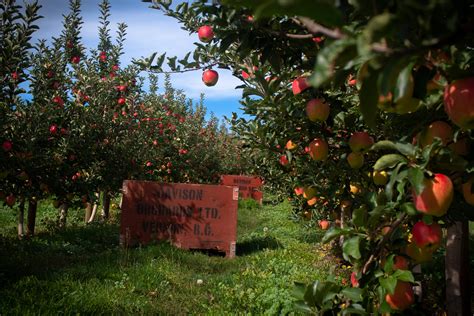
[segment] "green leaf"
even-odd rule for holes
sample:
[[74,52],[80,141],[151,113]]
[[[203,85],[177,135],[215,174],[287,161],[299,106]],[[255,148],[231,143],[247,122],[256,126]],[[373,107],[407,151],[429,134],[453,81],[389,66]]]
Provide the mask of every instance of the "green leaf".
[[415,207],[413,203],[411,202],[406,202],[401,205],[400,208],[401,211],[406,213],[411,216],[414,216],[418,214],[418,212]]
[[388,168],[392,168],[399,164],[400,163],[407,163],[407,159],[403,156],[398,154],[388,154],[383,156],[378,159],[374,166],[374,170],[378,171],[383,170]]
[[420,195],[425,186],[424,183],[424,174],[422,169],[415,167],[413,168],[408,169],[408,180],[410,181],[411,185],[415,190],[416,194]]
[[395,15],[388,13],[383,13],[372,18],[368,23],[364,29],[362,33],[358,38],[358,49],[360,55],[366,55],[370,53],[372,44],[378,42],[382,38],[386,36],[389,30],[393,25]]
[[292,296],[297,299],[299,300],[303,300],[304,299],[304,295],[306,291],[307,285],[303,283],[297,282],[296,281],[292,290]]
[[307,288],[305,295],[305,301],[309,303],[309,305],[314,306],[321,308],[326,302],[331,300],[339,293],[340,287],[336,284],[332,282],[327,282],[315,281],[312,285]]
[[363,290],[360,288],[345,288],[340,292],[347,298],[355,302],[359,302],[363,300]]
[[413,145],[409,143],[394,142],[386,140],[382,140],[374,144],[371,148],[371,150],[395,150],[402,154],[402,155],[409,156],[414,156],[416,153],[416,147]]
[[345,235],[349,233],[349,231],[348,230],[344,230],[338,227],[331,227],[326,233],[323,238],[322,241],[324,243],[330,242],[332,240],[342,235]]
[[353,211],[352,216],[352,221],[355,226],[359,227],[363,227],[366,225],[367,219],[367,207],[363,206],[361,206]]
[[223,0],[222,2],[225,4],[236,7],[246,7],[254,10],[254,18],[257,19],[275,16],[301,16],[310,18],[319,23],[332,27],[341,26],[343,22],[343,16],[340,10],[337,8],[330,2],[322,0],[314,0],[310,1],[304,0],[264,0],[260,1],[248,0]]
[[319,87],[325,83],[331,78],[333,77],[334,73],[337,69],[337,60],[339,56],[345,52],[352,52],[352,56],[355,57],[355,50],[351,50],[351,48],[355,48],[355,42],[351,39],[343,39],[341,40],[337,40],[326,46],[318,53],[315,67],[314,72],[310,79],[310,83],[315,87]]
[[412,98],[414,89],[414,80],[412,74],[412,70],[415,63],[410,63],[401,71],[397,79],[394,94],[394,102],[396,103],[403,99]]
[[365,122],[370,127],[374,127],[377,114],[378,110],[377,106],[379,94],[377,88],[378,72],[371,71],[363,80],[359,94],[360,105],[360,109]]
[[381,95],[385,96],[394,90],[396,84],[400,73],[409,62],[409,58],[400,58],[399,56],[395,56],[388,60],[383,68],[379,77],[378,85]]
[[356,236],[351,238],[344,241],[343,246],[343,253],[355,259],[360,259],[361,257],[360,248],[360,240],[361,240],[359,236]]
[[388,276],[387,278],[380,278],[379,281],[382,286],[389,294],[393,294],[398,281],[397,278],[396,278],[392,276]]
[[414,277],[411,271],[407,270],[401,270],[399,269],[395,271],[392,276],[398,280],[408,282],[414,283],[415,282]]

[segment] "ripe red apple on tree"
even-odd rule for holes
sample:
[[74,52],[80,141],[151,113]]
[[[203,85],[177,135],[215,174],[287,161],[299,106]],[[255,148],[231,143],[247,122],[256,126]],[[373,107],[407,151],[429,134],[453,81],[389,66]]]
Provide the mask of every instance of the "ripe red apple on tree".
[[280,164],[284,166],[288,165],[289,161],[286,155],[282,155],[281,157],[280,155]]
[[448,210],[454,197],[453,184],[449,177],[443,174],[435,174],[433,178],[424,180],[424,189],[418,196],[413,188],[413,201],[417,210],[428,215],[438,216],[443,216]]
[[362,153],[358,153],[352,152],[347,156],[348,165],[349,164],[351,168],[356,169],[360,169],[364,164],[364,157]]
[[8,140],[5,140],[2,145],[2,149],[6,152],[9,152],[12,148],[12,142]]
[[386,301],[392,309],[399,311],[403,311],[404,310],[414,303],[414,294],[412,286],[409,282],[406,282],[398,280],[393,294],[387,293],[385,297]]
[[50,126],[49,130],[52,135],[56,135],[58,131],[58,126],[55,124],[54,124]]
[[202,75],[202,80],[206,86],[214,86],[217,82],[219,77],[217,72],[211,69],[208,69],[204,71]]
[[288,140],[288,141],[285,146],[285,148],[289,150],[293,150],[293,149],[297,148],[297,144],[295,144],[292,140]]
[[310,85],[306,77],[297,77],[292,83],[292,91],[294,95],[300,94],[302,92],[310,87]]
[[419,136],[419,141],[421,146],[424,147],[432,144],[435,138],[440,138],[443,145],[445,146],[453,140],[453,131],[451,127],[448,123],[441,121],[436,121],[431,123],[428,127],[421,132]]
[[328,145],[326,141],[322,139],[317,138],[312,141],[309,145],[309,154],[313,160],[318,161],[323,161],[327,159],[328,153]]
[[374,143],[374,139],[366,132],[356,132],[354,133],[353,133],[349,140],[349,145],[352,151],[355,152],[363,152],[368,150]]
[[357,277],[357,273],[354,271],[353,271],[350,278],[352,287],[359,287],[359,283]]
[[306,113],[308,117],[309,120],[313,122],[317,121],[321,121],[322,122],[326,121],[329,116],[330,112],[330,108],[328,104],[322,100],[320,99],[312,99],[307,102],[306,107]]
[[460,79],[453,82],[444,89],[444,109],[451,121],[461,128],[466,130],[474,128],[474,107],[473,103],[474,97],[474,77],[469,77],[471,78]]
[[71,58],[71,62],[74,64],[78,64],[80,61],[80,57],[78,56],[74,56]]
[[436,250],[439,246],[441,242],[442,234],[441,228],[439,224],[435,223],[428,225],[422,221],[418,221],[412,228],[413,240],[416,245],[421,248],[432,250]]
[[208,25],[203,25],[205,26],[201,26],[198,30],[198,36],[201,42],[207,43],[210,42],[213,38],[214,37],[214,33],[212,27]]
[[421,248],[417,246],[414,242],[412,242],[408,244],[404,250],[405,253],[413,260],[415,264],[418,264],[428,262],[432,260],[433,252],[433,250],[425,248]]
[[304,188],[302,187],[295,187],[294,190],[295,194],[298,196],[303,194],[304,192]]
[[12,194],[8,195],[5,199],[6,204],[10,207],[12,207],[14,205],[16,201],[16,197]]
[[126,103],[126,99],[124,97],[120,97],[117,101],[118,104],[120,105],[124,105]]
[[319,223],[320,228],[323,230],[327,230],[329,228],[330,222],[326,220],[320,220]]

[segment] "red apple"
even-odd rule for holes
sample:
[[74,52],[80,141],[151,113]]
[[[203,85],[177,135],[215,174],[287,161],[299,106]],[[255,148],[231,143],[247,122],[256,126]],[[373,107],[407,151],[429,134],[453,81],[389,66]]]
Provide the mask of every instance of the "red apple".
[[392,265],[393,270],[408,270],[409,266],[409,263],[407,259],[403,256],[398,255],[394,257],[393,262],[393,267]]
[[2,147],[5,152],[9,152],[12,148],[12,142],[8,140],[5,140],[2,145]]
[[294,190],[295,194],[298,196],[303,194],[304,192],[304,188],[302,187],[295,187]]
[[352,152],[347,156],[347,160],[351,168],[356,169],[360,169],[364,164],[364,155],[361,153],[356,153]]
[[353,271],[350,278],[352,287],[359,287],[359,283],[357,277],[357,273],[354,271]]
[[313,160],[318,161],[323,161],[327,159],[328,153],[328,145],[326,141],[322,139],[314,139],[309,145],[309,154]]
[[441,228],[439,224],[435,223],[430,225],[426,224],[422,221],[418,221],[412,228],[413,240],[416,245],[420,248],[424,248],[430,250],[434,250],[438,248],[441,242],[442,234]]
[[326,220],[320,220],[319,223],[320,228],[323,230],[327,230],[329,228],[330,222]]
[[462,129],[474,129],[474,106],[473,102],[474,98],[474,77],[468,78],[457,80],[446,87],[444,93],[444,109],[451,121]]
[[306,113],[310,121],[315,122],[315,121],[319,121],[323,122],[327,120],[328,117],[330,112],[330,108],[328,104],[322,100],[320,99],[311,99],[311,100],[307,102],[306,109]]
[[419,142],[422,148],[432,144],[435,138],[440,138],[443,145],[445,146],[453,140],[453,131],[451,127],[448,123],[441,121],[436,121],[431,123],[427,128],[420,133]]
[[286,155],[282,155],[281,157],[280,155],[280,164],[284,166],[288,165],[289,161]]
[[209,69],[208,69],[204,71],[202,75],[202,80],[206,86],[214,86],[217,82],[219,77],[217,72],[213,70]]
[[297,148],[297,144],[295,144],[292,140],[288,140],[288,141],[285,146],[285,148],[289,150],[293,150],[293,149]]
[[120,97],[117,101],[118,104],[120,105],[124,105],[126,103],[126,99],[124,97]]
[[409,244],[408,244],[405,249],[405,253],[417,264],[428,262],[432,260],[433,250],[419,247],[413,242]]
[[5,199],[7,205],[11,207],[15,204],[16,200],[16,198],[13,194],[9,194],[11,195],[8,195]]
[[208,25],[203,25],[205,26],[201,26],[198,30],[198,36],[201,42],[207,43],[210,42],[213,38],[214,37],[214,33],[212,27]]
[[392,309],[399,311],[403,311],[404,310],[414,303],[414,294],[412,286],[410,283],[398,280],[393,294],[388,293],[385,297],[386,301]]
[[49,130],[52,135],[56,135],[58,131],[58,126],[55,124],[54,124],[50,126]]
[[63,99],[59,96],[55,96],[52,101],[60,106],[63,106],[64,104],[64,103]]
[[413,201],[417,210],[428,215],[438,216],[443,216],[448,210],[454,197],[453,184],[449,177],[443,174],[435,174],[434,178],[424,180],[424,188],[420,195],[417,195],[413,188]]
[[355,152],[363,152],[368,150],[374,143],[374,139],[366,132],[356,132],[354,133],[353,133],[349,140],[349,145],[352,151]]
[[241,75],[242,73],[242,77],[246,80],[249,78],[250,78],[249,72],[248,74],[246,71],[242,70]]
[[294,95],[300,94],[303,91],[310,87],[309,83],[306,77],[297,77],[292,83],[292,90]]
[[119,70],[119,66],[117,65],[113,65],[112,68],[113,71],[118,71]]
[[78,64],[80,61],[80,57],[78,56],[74,56],[71,58],[71,62],[75,64]]

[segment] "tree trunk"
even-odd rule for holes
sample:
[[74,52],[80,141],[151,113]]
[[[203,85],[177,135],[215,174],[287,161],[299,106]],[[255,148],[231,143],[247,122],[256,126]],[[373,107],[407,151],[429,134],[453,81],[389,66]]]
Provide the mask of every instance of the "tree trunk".
[[[98,202],[100,198],[100,193],[96,193],[95,195],[96,197],[95,201],[92,207],[92,210],[90,214],[87,214],[87,211],[86,214],[86,223],[92,223],[97,213],[98,206],[99,202]],[[87,216],[88,216],[90,217],[87,218]]]
[[27,237],[31,237],[34,236],[36,219],[37,207],[37,201],[33,199],[30,199],[28,203],[28,209],[27,228]]
[[19,205],[18,214],[18,237],[20,240],[23,239],[24,235],[25,235],[24,224],[24,214],[25,202],[24,198],[22,198]]
[[102,219],[104,220],[108,220],[110,216],[110,197],[108,193],[108,191],[104,191],[103,194],[103,200]]
[[67,217],[68,209],[69,205],[66,203],[62,203],[59,208],[59,227],[60,229],[64,229],[66,227],[67,221]]
[[92,207],[93,209],[92,203],[88,202],[86,203],[85,214],[85,222],[88,223],[91,217],[92,213]]
[[447,312],[448,316],[471,315],[470,290],[469,245],[469,233],[467,221],[456,221],[453,225],[449,226],[447,232],[447,239],[445,263],[446,285],[446,292]]

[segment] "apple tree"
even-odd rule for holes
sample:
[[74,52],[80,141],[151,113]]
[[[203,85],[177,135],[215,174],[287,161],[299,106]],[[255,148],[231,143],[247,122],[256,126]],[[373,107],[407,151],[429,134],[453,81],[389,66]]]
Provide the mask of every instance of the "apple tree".
[[[248,120],[233,118],[235,129],[252,148],[261,150],[264,154],[258,154],[269,168],[287,174],[278,181],[286,184],[287,191],[302,193],[304,202],[319,217],[340,219],[325,234],[324,241],[339,240],[343,258],[353,266],[352,287],[341,286],[332,280],[320,280],[308,287],[299,286],[299,308],[308,311],[340,311],[345,314],[383,313],[421,307],[430,312],[436,312],[426,298],[420,303],[415,302],[414,283],[427,283],[422,275],[412,273],[410,268],[446,253],[446,308],[449,313],[469,313],[468,278],[455,277],[469,274],[469,268],[461,254],[466,244],[468,219],[472,219],[472,154],[470,150],[473,109],[468,97],[473,95],[473,8],[467,1],[453,2],[444,0],[371,2],[367,1],[229,1],[210,4],[205,1],[173,5],[171,1],[150,1],[153,7],[176,19],[190,32],[197,32],[200,39],[192,56],[188,53],[172,70],[221,68],[230,70],[242,80],[244,110],[254,118]],[[153,71],[163,71],[164,56],[155,61],[153,56],[138,63]],[[443,230],[447,231],[448,247],[442,247]],[[429,265],[423,265],[423,273],[429,275]]]

